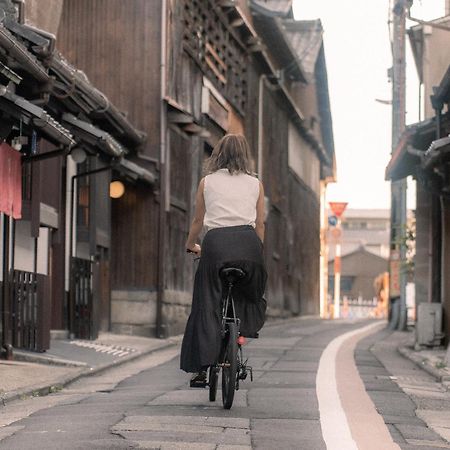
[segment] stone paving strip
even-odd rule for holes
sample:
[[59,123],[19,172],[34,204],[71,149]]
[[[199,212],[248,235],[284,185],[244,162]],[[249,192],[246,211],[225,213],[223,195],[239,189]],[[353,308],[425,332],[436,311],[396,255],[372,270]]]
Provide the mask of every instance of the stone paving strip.
[[[114,335],[110,333],[103,333],[98,341],[83,341],[77,340],[71,341],[65,346],[84,349],[94,354],[107,355],[107,359],[93,366],[89,363],[67,359],[55,358],[52,354],[34,354],[30,352],[17,352],[22,360],[18,361],[6,361],[0,360],[0,404],[30,396],[42,396],[59,390],[82,377],[95,375],[117,366],[145,356],[152,353],[176,346],[180,341],[180,337],[175,337],[165,340],[128,336]],[[124,341],[128,344],[123,346]],[[89,361],[93,360],[91,355]]]
[[431,449],[438,448],[450,449],[450,393],[444,385],[436,380],[428,371],[423,371],[422,364],[416,364],[409,358],[398,358],[398,349],[408,336],[404,333],[392,331],[385,329],[361,342],[356,351],[356,360],[367,390],[378,410],[383,416],[395,440],[403,448]]
[[250,425],[250,419],[243,418],[192,416],[128,416],[113,427],[111,431],[136,444],[141,448],[146,448],[166,450],[184,449],[233,450],[251,450]]
[[129,362],[129,364],[116,366],[104,373],[100,373],[91,377],[81,378],[73,382],[62,391],[57,391],[51,395],[39,397],[29,397],[9,402],[0,409],[0,442],[6,438],[22,430],[23,426],[14,425],[14,423],[39,411],[57,406],[70,405],[80,402],[96,392],[105,392],[112,391],[121,381],[148,369],[162,364],[172,359],[179,354],[179,347],[164,348],[159,351]]

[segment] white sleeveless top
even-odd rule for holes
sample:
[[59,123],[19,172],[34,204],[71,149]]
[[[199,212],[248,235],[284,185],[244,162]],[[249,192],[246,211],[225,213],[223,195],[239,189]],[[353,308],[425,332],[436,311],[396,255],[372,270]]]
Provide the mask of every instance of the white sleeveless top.
[[205,177],[204,186],[205,212],[204,225],[209,229],[223,227],[243,225],[250,225],[255,227],[256,215],[256,205],[259,194],[259,180],[247,174],[241,173],[231,175],[227,169],[219,169],[219,170]]

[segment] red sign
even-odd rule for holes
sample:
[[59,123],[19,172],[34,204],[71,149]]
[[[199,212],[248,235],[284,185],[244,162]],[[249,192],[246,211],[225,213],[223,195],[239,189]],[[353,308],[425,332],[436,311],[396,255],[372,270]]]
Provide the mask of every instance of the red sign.
[[334,265],[334,274],[341,273],[341,257],[339,256],[335,256]]
[[338,217],[338,218],[341,217],[341,216],[345,210],[348,203],[346,202],[329,202],[329,205],[334,215]]
[[22,177],[21,154],[6,143],[2,143],[0,146],[0,212],[19,220],[22,215]]

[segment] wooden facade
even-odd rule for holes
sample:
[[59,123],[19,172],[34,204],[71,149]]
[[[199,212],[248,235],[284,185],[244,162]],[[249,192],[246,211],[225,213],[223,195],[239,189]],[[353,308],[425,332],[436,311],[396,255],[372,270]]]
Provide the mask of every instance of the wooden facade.
[[[421,100],[424,116],[424,121],[408,126],[401,137],[386,169],[386,178],[395,181],[411,175],[416,179],[416,211],[414,271],[415,297],[416,311],[421,303],[430,302],[442,304],[443,313],[443,327],[446,345],[450,342],[450,279],[447,268],[450,253],[449,205],[448,199],[449,183],[448,174],[449,166],[447,137],[450,133],[450,119],[448,111],[450,100],[449,82],[450,78],[450,48],[446,45],[449,36],[439,28],[431,27],[431,33],[424,25],[420,24],[411,28],[408,32],[419,78],[424,90]],[[450,25],[450,15],[434,20],[444,26]],[[414,153],[408,150],[413,147]]]
[[[320,209],[319,186],[313,188],[289,166],[289,127],[295,127],[316,159],[315,167],[330,167],[330,163],[317,150],[318,146],[333,159],[332,138],[325,139],[320,126],[326,123],[331,130],[330,112],[321,110],[320,96],[328,95],[314,73],[309,83],[300,65],[283,80],[283,65],[299,56],[285,53],[279,58],[279,47],[286,48],[287,35],[272,34],[273,42],[266,40],[267,52],[254,51],[250,46],[269,38],[263,33],[258,36],[259,27],[275,19],[259,16],[255,23],[251,1],[241,2],[239,7],[221,7],[218,2],[206,0],[184,1],[127,1],[109,0],[107,8],[104,1],[65,0],[58,36],[59,47],[147,135],[147,140],[136,155],[157,159],[161,183],[155,191],[131,187],[125,196],[112,204],[112,293],[113,329],[120,332],[169,334],[181,332],[189,311],[194,267],[183,248],[192,215],[195,191],[202,174],[202,163],[214,145],[226,132],[240,130],[247,136],[253,152],[255,167],[261,166],[269,208],[267,222],[266,257],[269,275],[268,295],[271,314],[275,316],[318,313],[320,235]],[[140,311],[147,322],[124,317],[126,308],[138,315]],[[324,76],[324,57],[316,56],[318,70],[317,77]],[[161,61],[162,49],[167,57]],[[242,25],[235,26],[237,17]],[[293,20],[290,12],[286,20]]]
[[[50,329],[65,331],[75,337],[93,339],[101,331],[110,330],[110,279],[111,205],[109,187],[112,177],[134,186],[152,185],[157,177],[144,167],[125,158],[125,153],[141,148],[145,137],[89,79],[66,60],[55,48],[55,38],[47,31],[57,29],[63,12],[62,1],[55,2],[55,8],[47,16],[43,11],[53,0],[40,4],[27,1],[27,11],[21,3],[18,8],[9,0],[1,0],[0,7],[5,19],[0,28],[0,62],[2,66],[0,106],[2,150],[1,158],[11,151],[17,155],[21,166],[22,182],[8,187],[22,193],[21,209],[18,202],[19,194],[14,196],[17,210],[13,219],[9,210],[1,210],[0,249],[1,282],[0,303],[0,336],[3,352],[10,356],[12,346],[43,352],[50,347]],[[28,22],[32,27],[24,23],[26,11]],[[68,157],[77,151],[78,156]]]
[[[63,0],[55,47],[65,58],[50,65],[50,73],[56,77],[57,96],[51,97],[50,108],[61,120],[65,111],[111,134],[126,150],[127,160],[156,175],[157,182],[149,186],[126,176],[118,166],[100,175],[77,179],[77,223],[73,256],[91,263],[97,294],[92,301],[81,288],[69,288],[61,271],[53,279],[52,325],[58,328],[67,328],[68,309],[91,302],[95,328],[122,333],[163,336],[182,332],[189,312],[195,266],[183,249],[193,213],[195,193],[203,172],[203,163],[217,141],[227,132],[242,132],[249,140],[255,168],[265,187],[267,210],[265,253],[269,277],[267,296],[271,317],[319,313],[320,184],[333,169],[334,155],[326,78],[326,67],[320,33],[301,30],[288,31],[278,23],[292,23],[292,11],[286,7],[269,14],[252,0],[242,0],[233,5],[212,0]],[[90,166],[74,168],[61,162],[58,194],[60,219],[67,217],[67,180],[85,170],[95,170],[117,157],[93,151],[92,143],[82,141],[89,154]],[[61,226],[52,238],[52,270],[57,271],[57,264],[67,260],[67,226]],[[302,67],[301,52],[294,46],[312,36],[322,50],[309,55],[309,67]],[[124,181],[126,194],[109,202],[105,188],[110,177]],[[60,295],[79,291],[78,301],[62,302]],[[81,281],[88,270],[79,262],[76,273]],[[85,91],[97,108],[83,104]],[[74,67],[86,73],[89,84],[86,88],[84,77]],[[70,77],[75,77],[76,87],[71,92]]]

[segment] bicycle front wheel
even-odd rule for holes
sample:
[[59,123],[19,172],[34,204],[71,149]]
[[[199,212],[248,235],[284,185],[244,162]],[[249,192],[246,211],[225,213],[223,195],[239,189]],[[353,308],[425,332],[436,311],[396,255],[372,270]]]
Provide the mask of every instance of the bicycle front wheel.
[[238,345],[237,341],[238,337],[238,329],[236,323],[230,323],[228,326],[228,336],[224,358],[224,365],[222,371],[222,395],[223,405],[225,409],[230,409],[233,403],[235,390],[238,364]]

